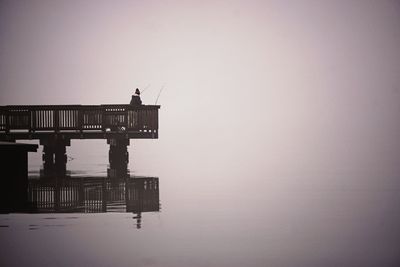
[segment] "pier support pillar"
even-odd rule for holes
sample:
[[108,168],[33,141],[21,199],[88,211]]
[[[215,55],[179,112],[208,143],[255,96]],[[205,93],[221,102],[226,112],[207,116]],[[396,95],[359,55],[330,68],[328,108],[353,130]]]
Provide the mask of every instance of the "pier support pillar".
[[128,176],[128,172],[129,154],[127,148],[129,145],[129,139],[121,138],[111,138],[106,141],[110,145],[109,154],[109,161],[108,178],[125,178]]
[[40,139],[40,145],[43,145],[43,157],[42,155],[43,163],[43,175],[48,177],[51,176],[55,176],[62,177],[66,176],[66,169],[67,159],[66,150],[66,146],[70,146],[70,139],[66,139],[58,138],[53,139],[48,138],[48,139]]

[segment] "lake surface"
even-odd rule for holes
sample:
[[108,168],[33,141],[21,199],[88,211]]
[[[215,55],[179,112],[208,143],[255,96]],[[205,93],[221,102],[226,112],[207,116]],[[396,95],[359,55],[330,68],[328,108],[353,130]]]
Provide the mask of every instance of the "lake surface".
[[[364,177],[351,178],[346,174],[284,174],[273,176],[261,174],[249,169],[248,174],[236,173],[223,168],[191,170],[180,168],[179,164],[172,166],[135,167],[131,161],[131,175],[157,176],[159,180],[159,197],[160,211],[142,213],[139,219],[136,213],[120,211],[103,213],[72,213],[8,214],[0,215],[0,266],[161,266],[168,267],[191,266],[286,266],[400,266],[400,218],[399,213],[400,191],[395,182],[379,186],[379,183],[359,183]],[[71,160],[68,164],[72,176],[100,176],[107,173],[107,154],[86,152],[90,155]],[[30,174],[33,178],[39,174],[40,162],[36,154],[30,164]],[[368,177],[374,181],[382,179],[392,181],[390,177]]]

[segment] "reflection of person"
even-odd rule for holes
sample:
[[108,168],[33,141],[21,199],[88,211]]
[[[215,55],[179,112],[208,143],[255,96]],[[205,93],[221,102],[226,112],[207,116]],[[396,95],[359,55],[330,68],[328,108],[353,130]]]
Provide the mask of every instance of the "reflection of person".
[[131,105],[135,106],[142,105],[142,102],[140,96],[140,92],[138,88],[136,88],[134,96],[133,94],[130,102],[130,106]]

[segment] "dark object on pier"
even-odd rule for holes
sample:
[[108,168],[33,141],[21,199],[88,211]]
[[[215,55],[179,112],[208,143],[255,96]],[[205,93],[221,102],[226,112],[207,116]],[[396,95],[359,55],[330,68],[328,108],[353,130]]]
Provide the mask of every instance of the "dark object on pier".
[[135,106],[143,105],[142,104],[142,102],[140,96],[140,92],[138,88],[136,88],[135,93],[135,95],[132,95],[131,102],[130,100],[130,105]]
[[134,95],[133,94],[130,102],[130,105],[134,106],[138,106],[143,104],[142,103],[140,96]]
[[29,144],[25,144],[9,142],[0,142],[0,167],[1,174],[0,199],[0,213],[6,213],[12,211],[23,211],[26,209],[28,180],[28,152],[36,152],[39,145]]

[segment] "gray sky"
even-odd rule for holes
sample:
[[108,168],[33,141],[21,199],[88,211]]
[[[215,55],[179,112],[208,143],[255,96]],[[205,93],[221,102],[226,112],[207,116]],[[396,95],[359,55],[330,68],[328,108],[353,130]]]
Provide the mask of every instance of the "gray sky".
[[381,182],[384,176],[390,186],[400,173],[400,52],[400,5],[398,1],[115,1],[11,1],[1,0],[0,5],[0,105],[13,104],[89,104],[128,103],[135,87],[152,86],[142,95],[145,103],[154,104],[159,88],[165,84],[166,88],[160,98],[160,139],[156,141],[138,141],[134,151],[139,166],[158,167],[183,175],[195,171],[202,175],[228,175],[234,177],[247,174],[262,178],[266,175],[302,173],[314,175],[327,174],[357,177],[369,177],[366,182],[373,186]]

